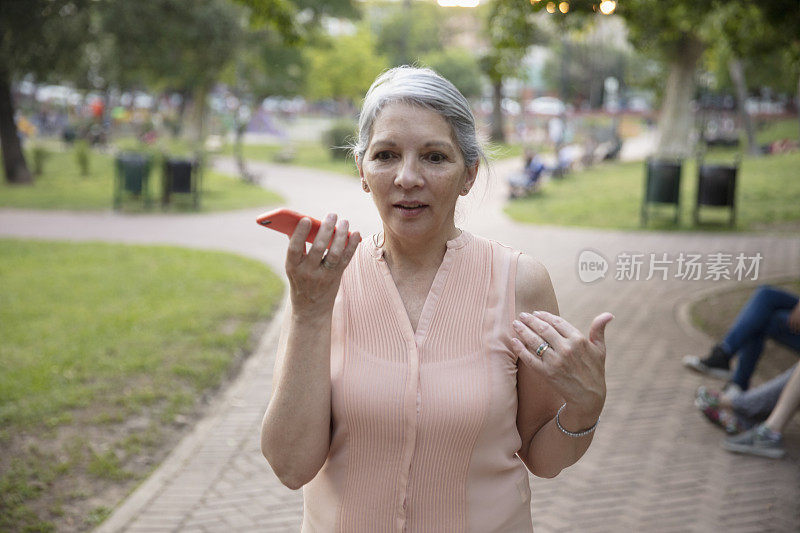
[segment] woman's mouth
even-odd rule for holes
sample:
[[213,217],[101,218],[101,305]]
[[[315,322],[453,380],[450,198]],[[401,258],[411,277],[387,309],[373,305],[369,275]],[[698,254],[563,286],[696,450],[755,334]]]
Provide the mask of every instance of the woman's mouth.
[[428,207],[426,204],[418,203],[408,203],[404,202],[402,203],[393,204],[393,207],[399,211],[402,216],[410,217],[418,215]]

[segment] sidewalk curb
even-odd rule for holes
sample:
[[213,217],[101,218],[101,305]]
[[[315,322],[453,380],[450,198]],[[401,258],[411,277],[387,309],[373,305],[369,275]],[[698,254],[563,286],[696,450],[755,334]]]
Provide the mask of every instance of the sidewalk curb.
[[[741,282],[731,281],[721,286],[711,287],[697,291],[692,296],[681,301],[676,304],[673,314],[680,328],[688,337],[692,338],[697,342],[704,343],[710,346],[718,340],[693,325],[691,318],[691,308],[698,302],[710,296],[736,289],[742,288]],[[767,278],[749,283],[746,285],[755,287],[765,284],[776,284],[794,280],[798,277],[788,273],[771,276]]]
[[[258,365],[267,363],[272,354],[272,349],[277,346],[288,290],[261,338],[255,351],[242,367],[237,377],[212,402],[210,411],[198,421],[193,430],[183,438],[156,470],[152,473],[114,509],[113,513],[95,529],[95,533],[107,533],[123,531],[138,517],[153,499],[157,497],[166,485],[186,464],[200,445],[226,412],[226,408],[236,398],[252,369]],[[270,397],[272,383],[267,383],[265,391],[265,399]]]

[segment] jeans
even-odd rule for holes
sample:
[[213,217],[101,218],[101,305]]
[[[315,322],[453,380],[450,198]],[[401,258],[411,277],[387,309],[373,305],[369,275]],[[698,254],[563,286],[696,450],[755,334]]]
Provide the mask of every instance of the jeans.
[[750,427],[766,419],[774,408],[782,391],[789,380],[797,365],[796,364],[778,376],[762,384],[735,397],[731,402],[733,410],[739,417],[746,427]]
[[744,390],[748,389],[750,380],[763,349],[766,338],[770,338],[800,353],[800,334],[791,332],[788,325],[788,317],[792,310],[798,303],[798,297],[794,295],[767,285],[761,285],[740,312],[731,328],[721,344],[723,350],[730,354],[738,354],[737,364],[732,380]]

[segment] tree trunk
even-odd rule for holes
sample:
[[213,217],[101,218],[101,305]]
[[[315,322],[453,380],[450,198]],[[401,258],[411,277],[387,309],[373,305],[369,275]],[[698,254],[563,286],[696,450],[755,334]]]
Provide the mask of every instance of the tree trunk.
[[676,54],[670,64],[670,71],[667,81],[658,127],[658,141],[656,149],[657,156],[671,158],[684,158],[690,156],[692,151],[692,133],[693,125],[691,103],[695,87],[694,76],[698,60],[703,50],[703,43],[695,37],[690,35],[685,37],[678,46]]
[[190,93],[189,89],[181,89],[179,93],[181,100],[177,114],[177,123],[174,132],[174,137],[182,137],[185,133],[185,125],[187,121],[187,117],[189,105]]
[[233,150],[240,176],[241,179],[249,183],[256,183],[256,176],[247,169],[243,151],[243,134],[246,128],[246,124],[239,124],[237,119],[235,123],[235,136]]
[[736,91],[737,102],[737,106],[747,138],[747,150],[750,155],[760,155],[760,150],[756,142],[754,125],[751,117],[746,108],[747,91],[746,86],[745,77],[741,61],[738,57],[731,58],[728,64],[730,75]]
[[205,125],[207,107],[206,104],[206,98],[209,91],[204,87],[199,87],[195,93],[195,126],[196,140],[201,150],[204,146],[206,130],[206,123]]
[[502,80],[493,82],[493,101],[491,123],[491,140],[494,142],[505,142],[505,135],[503,119],[502,101],[503,97],[502,90]]
[[0,65],[0,147],[2,151],[3,165],[6,181],[10,183],[21,184],[29,184],[33,182],[32,175],[27,166],[22,150],[17,127],[14,121],[14,106],[12,98],[10,77],[6,69]]
[[192,93],[190,101],[185,112],[187,120],[184,121],[184,137],[197,150],[202,150],[204,146],[205,132],[206,98],[208,91],[206,87],[198,86]]

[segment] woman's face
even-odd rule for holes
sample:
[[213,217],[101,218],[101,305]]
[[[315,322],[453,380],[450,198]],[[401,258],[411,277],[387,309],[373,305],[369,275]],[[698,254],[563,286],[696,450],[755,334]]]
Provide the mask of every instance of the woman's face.
[[358,162],[360,174],[368,184],[387,232],[399,238],[426,240],[442,235],[449,240],[454,227],[454,210],[459,194],[473,185],[477,171],[477,163],[473,169],[466,169],[462,154],[453,138],[451,127],[440,114],[424,108],[402,103],[393,103],[383,108],[373,123],[372,135],[362,160]]

